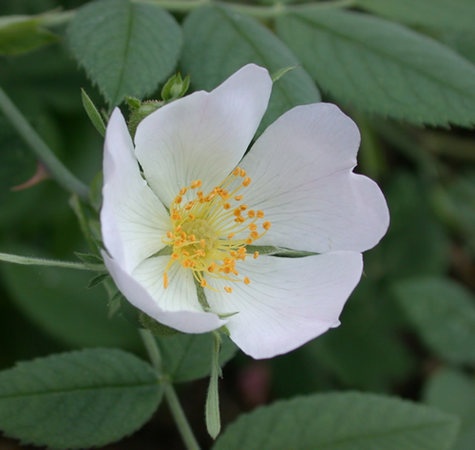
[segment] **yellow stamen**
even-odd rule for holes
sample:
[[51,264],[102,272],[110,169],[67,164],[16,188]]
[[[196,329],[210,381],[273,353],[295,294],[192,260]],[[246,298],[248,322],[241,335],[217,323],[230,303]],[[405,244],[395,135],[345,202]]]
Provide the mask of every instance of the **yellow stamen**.
[[[252,281],[246,276],[240,276],[237,263],[251,256],[255,259],[260,255],[257,251],[249,256],[245,246],[253,244],[268,231],[271,225],[269,221],[262,222],[264,211],[248,209],[248,205],[241,203],[244,197],[241,191],[250,185],[251,181],[244,169],[237,167],[220,185],[213,188],[208,193],[198,190],[202,185],[202,180],[193,180],[188,187],[182,187],[170,206],[170,228],[163,239],[164,243],[172,248],[171,256],[163,277],[163,285],[165,289],[169,286],[168,271],[173,264],[178,263],[184,268],[191,270],[195,279],[203,288],[214,289],[210,284],[210,278],[226,280],[227,284],[223,289],[228,293],[232,293],[232,287],[227,283],[241,282],[247,285]],[[183,195],[194,189],[194,196],[189,197],[183,205]],[[261,226],[262,233],[258,231]]]

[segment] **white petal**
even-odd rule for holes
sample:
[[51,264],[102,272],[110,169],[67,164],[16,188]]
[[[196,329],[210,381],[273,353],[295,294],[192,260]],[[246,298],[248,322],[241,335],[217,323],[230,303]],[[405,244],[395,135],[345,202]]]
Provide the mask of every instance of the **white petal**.
[[229,284],[234,289],[231,294],[222,293],[224,282],[220,280],[207,279],[209,283],[219,291],[206,290],[207,299],[212,309],[220,314],[237,313],[230,317],[227,325],[232,340],[247,354],[257,359],[271,357],[291,351],[339,324],[338,318],[348,297],[360,279],[362,268],[361,254],[354,252],[336,252],[300,258],[281,258],[269,256],[261,256],[255,260],[247,260],[239,265],[239,273],[252,279],[250,284],[236,283]]
[[146,177],[152,188],[165,205],[169,205],[180,189],[190,184],[192,180],[201,179],[203,183],[202,191],[206,192],[222,182],[241,159],[253,137],[267,106],[272,84],[268,72],[262,68],[251,64],[242,68],[210,93],[200,91],[173,102],[157,110],[142,121],[138,126],[135,138],[136,154],[143,168]]
[[[131,275],[127,273],[112,259],[104,252],[103,257],[108,270],[119,289],[129,302],[142,311],[159,322],[163,324],[183,332],[192,333],[204,333],[219,328],[227,322],[221,320],[215,314],[198,311],[194,308],[166,310],[159,303],[159,299],[153,297],[149,291],[135,278]],[[176,300],[179,305],[188,306],[181,298],[177,297]],[[180,294],[180,289],[175,289],[169,294]],[[166,303],[171,304],[173,299],[171,297]],[[160,274],[157,274],[157,278],[160,278]],[[186,291],[185,287],[181,292]]]
[[359,143],[359,132],[354,122],[333,105],[321,103],[296,107],[283,115],[266,130],[240,164],[250,175],[252,182],[244,193],[246,204],[253,208],[262,209],[272,226],[265,237],[255,243],[259,245],[274,245],[318,252],[342,250],[363,251],[376,245],[387,230],[389,218],[386,202],[378,186],[368,178],[351,172],[356,163],[356,155]]
[[161,239],[165,234],[169,225],[168,213],[141,176],[138,164],[133,154],[133,147],[129,133],[123,117],[119,109],[115,109],[111,117],[107,128],[104,152],[104,172],[103,203],[101,211],[101,221],[102,235],[105,246],[109,253],[126,271],[130,271],[141,261],[164,247]]
[[173,264],[167,271],[169,286],[164,289],[163,275],[170,260],[170,255],[165,256],[153,257],[144,261],[133,271],[132,275],[147,291],[156,301],[160,308],[168,311],[185,310],[202,311],[203,309],[199,303],[196,288],[193,279],[192,271],[184,268],[178,263]]

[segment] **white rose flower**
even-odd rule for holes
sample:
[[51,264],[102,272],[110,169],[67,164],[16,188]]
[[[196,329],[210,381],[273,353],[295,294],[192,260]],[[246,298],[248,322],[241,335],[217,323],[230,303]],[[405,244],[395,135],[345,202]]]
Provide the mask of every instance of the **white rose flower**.
[[[105,263],[118,288],[133,305],[161,323],[187,333],[203,333],[225,326],[236,345],[254,358],[267,358],[290,351],[339,324],[338,319],[345,302],[359,281],[362,271],[362,252],[376,245],[387,230],[389,217],[385,200],[378,186],[367,177],[353,173],[360,137],[355,123],[332,104],[320,103],[294,107],[270,125],[245,154],[267,107],[272,85],[268,71],[250,63],[210,92],[200,91],[166,105],[149,115],[139,124],[133,143],[121,112],[117,108],[109,119],[105,143],[103,201],[101,220]],[[316,253],[309,256],[294,258],[259,254],[256,246],[273,246]]]

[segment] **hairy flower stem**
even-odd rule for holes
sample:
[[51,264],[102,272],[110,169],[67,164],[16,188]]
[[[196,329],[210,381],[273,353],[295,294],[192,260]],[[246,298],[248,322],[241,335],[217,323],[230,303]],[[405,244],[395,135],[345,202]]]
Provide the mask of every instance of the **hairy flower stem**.
[[78,270],[93,271],[98,271],[100,272],[106,270],[102,264],[87,264],[75,262],[64,261],[22,256],[11,254],[4,253],[0,253],[0,261],[23,265],[31,265],[53,267],[72,269]]
[[161,354],[154,337],[150,330],[144,329],[140,329],[140,334],[150,359],[164,390],[165,397],[176,424],[187,450],[200,450],[199,445],[194,435],[182,408],[173,386],[164,373],[163,368]]
[[88,190],[87,186],[74,176],[57,158],[52,151],[28,122],[2,89],[0,87],[0,110],[5,116],[31,150],[46,168],[49,174],[64,188],[68,191],[76,194],[83,199],[87,199],[88,194]]

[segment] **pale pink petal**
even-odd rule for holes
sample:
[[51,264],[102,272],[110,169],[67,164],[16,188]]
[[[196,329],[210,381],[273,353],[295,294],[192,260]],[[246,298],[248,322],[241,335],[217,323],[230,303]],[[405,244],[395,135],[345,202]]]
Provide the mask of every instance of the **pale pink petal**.
[[[231,283],[207,277],[207,281],[216,291],[209,289],[204,290],[212,310],[220,314],[232,314],[227,325],[232,340],[247,354],[257,359],[268,358],[291,351],[339,324],[339,316],[347,299],[359,281],[362,271],[362,258],[360,253],[343,251],[299,258],[284,258],[269,256],[261,256],[255,260],[251,258],[239,264],[240,275],[249,277],[251,281],[249,285],[237,282]],[[222,290],[225,285],[231,286],[234,292],[227,294]]]
[[162,240],[169,226],[168,214],[164,207],[141,176],[138,164],[133,154],[133,145],[124,119],[119,109],[115,109],[110,119],[107,129],[104,153],[104,172],[103,203],[100,216],[103,242],[108,252],[126,271],[130,271],[141,261],[164,247]]
[[324,252],[340,250],[363,251],[375,246],[388,229],[389,217],[386,202],[378,186],[366,177],[352,173],[360,138],[356,125],[334,105],[321,103],[296,107],[283,115],[266,130],[240,164],[252,179],[252,183],[243,193],[245,202],[249,207],[264,210],[266,220],[272,222],[272,227],[265,237],[255,243],[259,245],[273,245],[317,252]]
[[143,168],[146,178],[155,192],[165,205],[169,205],[180,190],[194,180],[201,179],[203,183],[202,189],[205,193],[220,184],[241,159],[253,137],[267,106],[272,84],[268,72],[263,68],[251,64],[242,68],[210,93],[200,91],[166,105],[150,115],[139,124],[135,138],[136,154]]
[[[167,293],[168,298],[162,301],[151,295],[159,292],[147,285],[145,288],[138,279],[142,278],[146,279],[148,277],[142,274],[138,277],[134,274],[133,276],[124,271],[123,268],[112,259],[104,252],[103,255],[106,266],[119,289],[129,302],[142,311],[159,322],[165,325],[183,332],[192,333],[201,333],[210,331],[219,328],[227,322],[220,320],[216,314],[205,312],[196,307],[196,290],[189,299],[180,298],[179,295],[183,293],[187,293],[192,291],[185,276],[181,283],[176,283],[174,287]],[[157,274],[157,278],[160,278],[160,274]],[[171,309],[166,308],[171,305]]]

